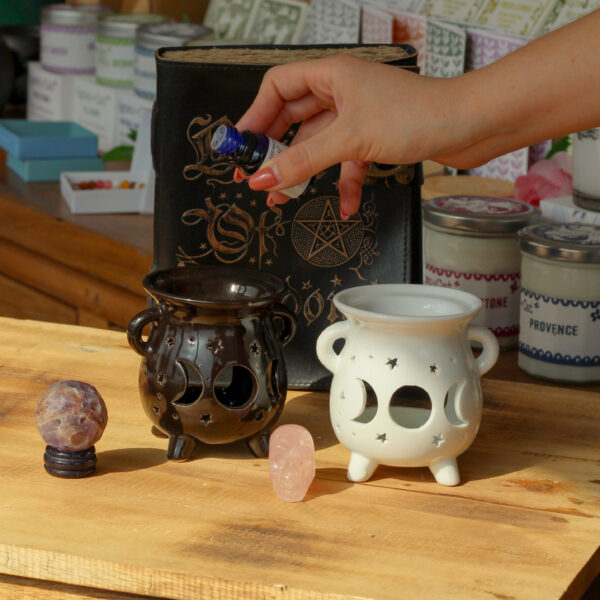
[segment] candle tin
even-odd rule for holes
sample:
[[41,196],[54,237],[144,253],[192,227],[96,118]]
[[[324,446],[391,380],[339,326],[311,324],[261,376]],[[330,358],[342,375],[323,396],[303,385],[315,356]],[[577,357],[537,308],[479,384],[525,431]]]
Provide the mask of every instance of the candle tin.
[[581,383],[600,380],[600,226],[574,223],[570,224],[538,224],[527,227],[519,233],[522,262],[521,266],[522,278],[518,364],[523,370],[536,377],[559,381]]
[[139,26],[147,24],[154,24],[168,21],[165,15],[145,13],[134,13],[132,14],[122,14],[108,15],[100,18],[98,24],[98,30],[96,42],[96,80],[98,84],[119,87],[133,87],[134,81],[135,44],[136,32]]
[[213,30],[207,27],[191,23],[159,23],[143,25],[136,30],[135,44],[134,91],[140,96],[150,99],[156,98],[156,71],[155,52],[159,47],[182,46],[191,39],[201,39],[212,34]]
[[537,219],[538,211],[530,205],[513,199],[490,196],[451,195],[431,199],[423,205],[423,219],[424,280],[426,284],[463,290],[479,297],[483,304],[482,310],[472,323],[488,327],[496,336],[502,350],[517,346],[518,341],[519,307],[520,257],[517,231]]
[[572,149],[573,153],[573,199],[575,204],[586,209],[600,212],[600,127],[577,132],[573,137]]
[[98,17],[112,13],[111,7],[99,5],[79,5],[54,4],[43,7],[41,15],[40,41],[41,45],[41,63],[45,69],[56,72],[63,73],[92,74],[95,69],[95,45]]

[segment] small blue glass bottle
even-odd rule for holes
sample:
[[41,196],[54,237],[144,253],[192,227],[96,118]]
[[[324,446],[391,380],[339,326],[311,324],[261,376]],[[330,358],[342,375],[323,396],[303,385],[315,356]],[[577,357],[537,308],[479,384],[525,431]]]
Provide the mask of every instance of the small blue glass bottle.
[[[211,141],[211,149],[229,157],[232,161],[245,175],[250,176],[259,170],[269,160],[279,153],[285,150],[287,146],[278,141],[261,134],[257,134],[250,131],[240,131],[230,125],[223,124],[216,129]],[[311,179],[294,186],[278,192],[293,198],[300,197],[310,185]]]

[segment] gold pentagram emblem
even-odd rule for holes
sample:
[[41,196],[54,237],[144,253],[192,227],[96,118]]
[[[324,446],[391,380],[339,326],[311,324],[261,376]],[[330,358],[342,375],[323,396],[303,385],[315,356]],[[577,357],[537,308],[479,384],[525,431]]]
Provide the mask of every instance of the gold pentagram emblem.
[[346,263],[359,251],[363,238],[363,225],[361,217],[358,213],[345,220],[341,218],[339,210],[339,198],[332,196],[323,196],[306,201],[296,214],[291,227],[291,235],[294,246],[300,257],[311,264],[321,267],[333,267]]

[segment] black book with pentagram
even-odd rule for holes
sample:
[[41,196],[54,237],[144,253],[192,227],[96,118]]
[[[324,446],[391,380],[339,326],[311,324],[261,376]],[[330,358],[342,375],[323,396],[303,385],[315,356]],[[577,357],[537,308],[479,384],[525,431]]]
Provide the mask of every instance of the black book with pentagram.
[[[370,165],[364,186],[360,211],[346,220],[340,218],[338,187],[339,165],[318,174],[302,197],[274,207],[266,207],[266,192],[252,192],[246,183],[234,183],[232,161],[210,149],[212,134],[221,123],[235,124],[254,99],[265,71],[272,65],[342,52],[416,71],[416,52],[406,45],[369,45],[361,46],[339,46],[162,48],[157,54],[157,97],[153,117],[153,155],[156,177],[153,269],[190,264],[218,264],[250,267],[279,276],[287,285],[286,305],[297,315],[299,328],[295,338],[285,350],[289,386],[322,390],[328,386],[331,374],[317,361],[315,342],[322,329],[341,318],[331,299],[343,288],[381,283],[422,282],[421,236],[420,165]],[[293,131],[282,141],[290,143]]]

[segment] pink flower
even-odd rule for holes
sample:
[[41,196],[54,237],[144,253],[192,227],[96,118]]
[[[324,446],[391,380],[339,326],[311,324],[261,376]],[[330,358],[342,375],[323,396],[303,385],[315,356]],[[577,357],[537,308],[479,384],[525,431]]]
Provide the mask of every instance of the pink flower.
[[515,198],[539,207],[540,200],[572,195],[572,157],[566,152],[558,152],[549,159],[534,163],[529,169],[527,175],[519,176],[515,182]]

